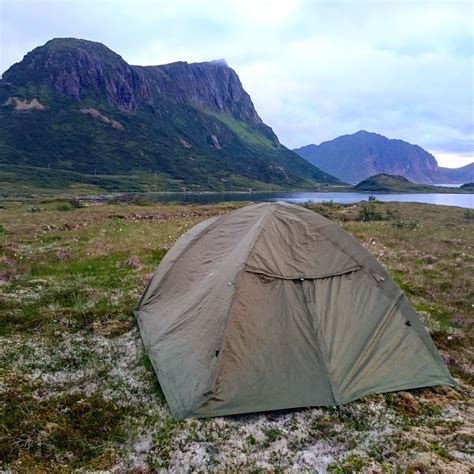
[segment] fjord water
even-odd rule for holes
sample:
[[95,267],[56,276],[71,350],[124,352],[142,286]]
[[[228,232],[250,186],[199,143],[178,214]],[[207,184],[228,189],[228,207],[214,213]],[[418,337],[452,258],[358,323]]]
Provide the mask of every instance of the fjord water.
[[[332,201],[336,203],[348,204],[368,200],[370,193],[340,192],[264,192],[260,193],[184,193],[150,194],[146,196],[156,202],[202,203],[206,204],[229,201],[251,201],[255,202],[270,201],[282,201],[292,203],[319,202],[325,202]],[[393,193],[376,193],[376,198],[381,201],[413,202],[442,205],[455,206],[474,209],[474,194],[410,193],[401,193],[397,194]]]

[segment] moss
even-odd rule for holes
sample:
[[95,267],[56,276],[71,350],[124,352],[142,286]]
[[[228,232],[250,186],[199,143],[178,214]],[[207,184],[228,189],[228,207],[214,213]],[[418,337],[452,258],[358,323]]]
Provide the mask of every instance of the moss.
[[265,430],[265,434],[266,438],[263,444],[263,445],[267,447],[271,444],[279,439],[283,434],[281,430],[274,428],[270,428]]
[[356,448],[358,446],[358,442],[353,438],[351,438],[347,444],[347,448],[348,450],[352,450]]
[[338,419],[330,413],[324,416],[315,418],[311,423],[310,428],[312,436],[316,438],[324,437],[325,438],[331,438],[337,435],[337,431],[335,429],[335,424],[337,423]]
[[423,288],[410,281],[406,280],[406,275],[403,271],[393,270],[390,272],[392,277],[400,287],[404,293],[408,296],[420,296],[424,294]]
[[154,461],[153,465],[157,468],[169,468],[170,453],[172,449],[172,442],[174,437],[183,426],[183,421],[177,421],[171,418],[163,419],[156,429],[153,435],[153,444],[158,456]]
[[251,446],[255,446],[257,442],[254,436],[252,435],[248,435],[246,439],[247,443]]
[[366,409],[363,405],[358,406],[356,405],[346,405],[338,409],[338,418],[340,422],[344,423],[350,430],[355,431],[366,431],[370,429],[370,419],[369,414]]
[[30,469],[35,471],[37,466],[50,466],[67,461],[69,468],[92,466],[109,467],[103,465],[108,450],[113,449],[114,445],[124,440],[125,434],[122,424],[127,415],[133,415],[133,410],[114,401],[104,399],[101,394],[95,393],[87,396],[79,392],[67,393],[57,392],[47,397],[39,395],[45,389],[40,382],[31,381],[21,375],[11,374],[6,378],[6,390],[0,394],[2,410],[1,418],[0,457],[6,465],[13,465],[18,462],[23,464],[27,463]]
[[409,431],[412,427],[431,426],[435,426],[442,416],[442,412],[439,406],[427,400],[420,400],[411,394],[406,392],[385,394],[385,398],[388,408],[392,409],[399,417],[397,422],[404,430]]
[[328,472],[339,474],[350,474],[360,472],[369,465],[368,461],[359,455],[354,454],[346,457],[339,461],[329,464],[327,468]]
[[431,443],[430,448],[430,450],[440,457],[447,460],[452,460],[453,458],[449,453],[449,452],[446,446],[438,441]]

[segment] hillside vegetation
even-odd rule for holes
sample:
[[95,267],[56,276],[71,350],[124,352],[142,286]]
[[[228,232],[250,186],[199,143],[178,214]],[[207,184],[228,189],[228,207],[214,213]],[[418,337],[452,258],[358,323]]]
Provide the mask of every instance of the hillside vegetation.
[[411,182],[402,176],[379,174],[378,175],[372,176],[362,181],[353,187],[358,191],[396,193],[468,193],[472,190],[467,186],[462,186],[459,188],[436,186],[425,184],[419,184]]

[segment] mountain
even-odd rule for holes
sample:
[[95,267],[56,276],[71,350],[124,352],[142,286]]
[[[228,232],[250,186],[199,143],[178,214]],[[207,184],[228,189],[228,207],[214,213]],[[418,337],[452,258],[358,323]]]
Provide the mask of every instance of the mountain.
[[355,183],[374,175],[382,173],[402,176],[416,183],[458,183],[466,182],[465,178],[454,178],[454,174],[445,173],[446,168],[439,168],[436,159],[429,153],[420,147],[401,140],[391,139],[381,135],[361,130],[355,134],[342,136],[333,140],[324,142],[319,145],[312,144],[293,150],[314,165],[344,181]]
[[439,168],[441,175],[445,177],[447,181],[445,182],[465,183],[474,181],[474,162],[467,165],[459,168],[449,168],[441,167]]
[[223,60],[192,64],[178,62],[161,66],[131,66],[120,56],[102,44],[74,38],[52,40],[28,53],[22,61],[12,66],[4,73],[0,82],[0,166],[9,173],[21,173],[21,166],[36,176],[31,167],[47,169],[49,173],[68,171],[60,175],[67,180],[85,180],[93,185],[98,175],[133,176],[143,184],[143,189],[238,189],[248,187],[267,189],[270,182],[276,189],[295,187],[316,188],[318,183],[339,183],[337,179],[323,172],[280,144],[272,129],[263,123],[235,72]]

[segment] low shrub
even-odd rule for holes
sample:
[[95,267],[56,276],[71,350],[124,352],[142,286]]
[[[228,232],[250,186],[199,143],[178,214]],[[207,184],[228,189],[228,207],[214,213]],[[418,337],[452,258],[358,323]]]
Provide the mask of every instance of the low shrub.
[[383,214],[377,210],[375,206],[373,200],[371,203],[365,204],[360,208],[358,213],[357,220],[366,222],[369,221],[379,221],[384,220]]

